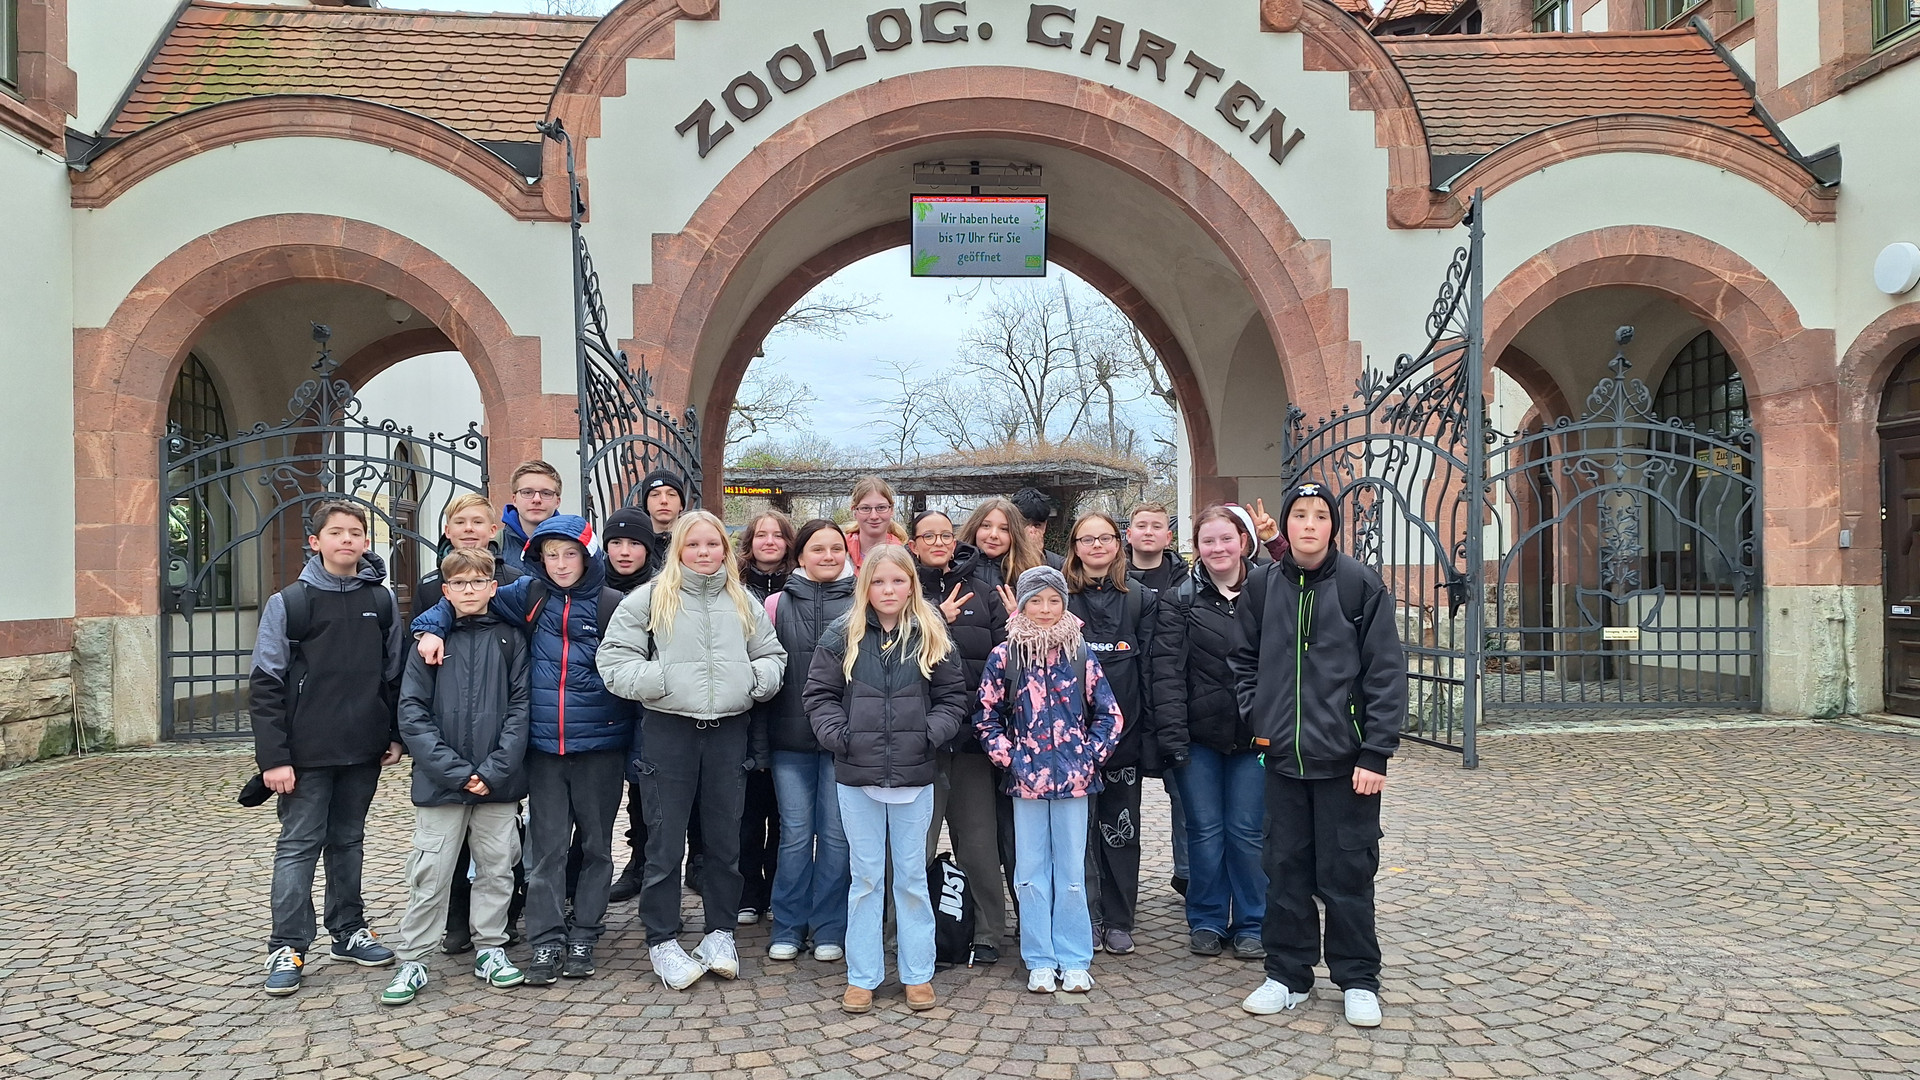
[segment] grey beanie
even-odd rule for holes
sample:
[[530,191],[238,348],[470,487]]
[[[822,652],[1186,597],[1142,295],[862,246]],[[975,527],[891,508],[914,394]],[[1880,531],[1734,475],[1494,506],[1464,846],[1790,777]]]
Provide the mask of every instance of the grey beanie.
[[1066,580],[1059,570],[1042,564],[1027,570],[1019,576],[1016,592],[1016,611],[1022,610],[1033,597],[1045,589],[1052,589],[1058,592],[1064,602],[1069,596]]

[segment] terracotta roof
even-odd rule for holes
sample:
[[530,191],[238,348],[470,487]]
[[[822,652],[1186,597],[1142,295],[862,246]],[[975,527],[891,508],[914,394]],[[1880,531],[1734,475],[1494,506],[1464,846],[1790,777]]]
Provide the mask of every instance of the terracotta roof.
[[440,122],[476,140],[522,142],[538,140],[531,125],[543,119],[561,72],[597,20],[583,18],[220,4],[195,0],[172,28],[104,134],[123,136],[190,109],[238,98],[276,94],[313,94],[359,98],[394,106]]
[[1784,149],[1755,113],[1752,93],[1705,39],[1690,29],[1590,34],[1458,35],[1380,39],[1406,78],[1422,115],[1432,155],[1484,155],[1521,136],[1558,123],[1596,116],[1636,113],[1668,115],[1698,120],[1753,137],[1777,149]]
[[1381,15],[1382,21],[1387,21],[1423,15],[1448,15],[1460,7],[1464,0],[1391,0]]

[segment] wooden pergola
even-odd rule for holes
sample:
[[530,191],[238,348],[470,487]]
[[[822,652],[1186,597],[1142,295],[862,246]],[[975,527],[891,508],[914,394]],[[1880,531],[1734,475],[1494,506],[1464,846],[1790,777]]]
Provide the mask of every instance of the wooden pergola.
[[724,494],[733,497],[766,498],[774,507],[790,513],[793,497],[846,497],[859,477],[878,474],[887,480],[914,514],[926,509],[928,496],[976,496],[1005,495],[1029,487],[1048,493],[1069,517],[1083,495],[1100,491],[1119,491],[1148,481],[1145,467],[1069,458],[987,464],[955,462],[864,468],[728,468]]

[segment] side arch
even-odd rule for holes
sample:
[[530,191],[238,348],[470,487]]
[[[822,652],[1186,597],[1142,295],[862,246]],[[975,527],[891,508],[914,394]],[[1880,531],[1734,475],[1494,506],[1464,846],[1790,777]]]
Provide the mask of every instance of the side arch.
[[521,456],[536,456],[543,433],[537,338],[518,336],[476,286],[442,258],[411,240],[368,223],[322,215],[287,214],[234,223],[184,245],[148,271],[103,326],[75,332],[76,611],[79,616],[154,615],[158,610],[158,445],[175,376],[189,349],[219,316],[257,292],[294,281],[340,281],[379,290],[404,301],[432,322],[467,360],[479,385],[492,432],[490,470],[498,474]]

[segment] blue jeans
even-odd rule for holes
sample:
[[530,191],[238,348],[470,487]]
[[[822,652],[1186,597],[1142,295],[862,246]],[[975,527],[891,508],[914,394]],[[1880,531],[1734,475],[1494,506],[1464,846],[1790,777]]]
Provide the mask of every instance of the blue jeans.
[[871,990],[883,983],[886,969],[883,933],[884,894],[889,849],[892,863],[899,979],[904,986],[929,983],[934,973],[936,956],[934,915],[929,893],[925,841],[932,814],[932,785],[920,786],[912,803],[881,803],[854,786],[836,785],[850,858],[851,882],[849,891],[846,954],[849,985]]
[[1013,799],[1016,851],[1015,887],[1020,903],[1021,956],[1028,969],[1087,970],[1092,962],[1092,927],[1085,884],[1086,849],[1089,833],[1089,797],[1066,799]]
[[1190,871],[1185,907],[1190,930],[1210,930],[1229,938],[1259,935],[1266,906],[1267,877],[1262,865],[1265,804],[1265,774],[1258,754],[1247,752],[1227,755],[1193,744],[1188,765],[1173,772],[1180,786],[1186,815]]
[[771,896],[771,942],[801,946],[810,936],[815,944],[844,945],[846,933],[849,886],[848,843],[842,827],[831,753],[775,751],[771,767],[780,821],[780,841]]

